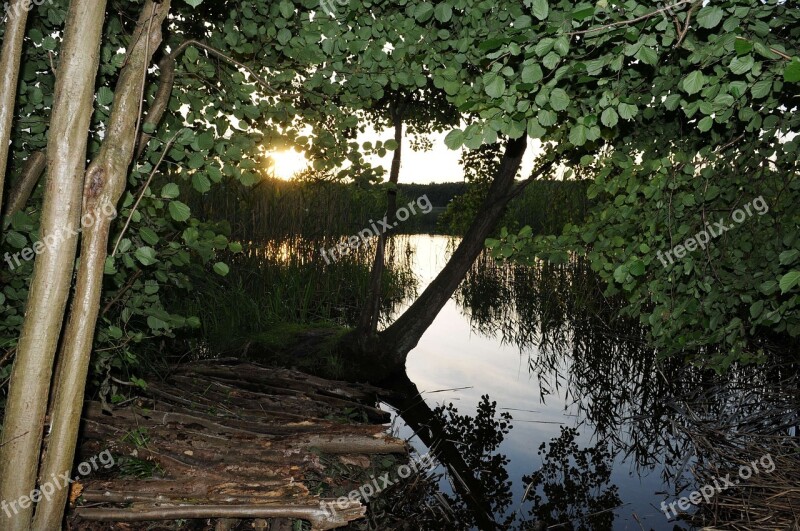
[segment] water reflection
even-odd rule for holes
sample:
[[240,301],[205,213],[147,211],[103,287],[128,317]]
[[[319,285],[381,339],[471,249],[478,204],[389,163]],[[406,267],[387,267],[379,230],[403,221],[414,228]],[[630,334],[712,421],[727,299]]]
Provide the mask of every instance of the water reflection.
[[582,448],[576,443],[577,429],[562,426],[560,436],[540,445],[538,453],[543,459],[543,466],[532,474],[523,478],[528,485],[525,499],[532,502],[530,513],[531,521],[525,523],[530,529],[558,528],[577,531],[588,531],[596,529],[611,529],[614,519],[614,510],[622,504],[617,486],[610,482],[614,458],[603,442],[590,447]]
[[[498,263],[483,255],[466,277],[451,306],[446,307],[408,360],[409,375],[422,388],[475,387],[446,397],[422,394],[428,403],[447,406],[448,400],[474,401],[486,392],[504,408],[518,408],[536,413],[514,421],[532,441],[512,432],[505,444],[509,461],[501,478],[510,478],[512,504],[495,502],[493,528],[530,528],[570,521],[564,529],[673,529],[675,522],[669,522],[657,508],[661,500],[676,496],[693,481],[687,473],[696,459],[690,435],[698,424],[742,413],[742,396],[770,411],[783,411],[786,415],[760,415],[760,432],[779,432],[797,422],[797,409],[776,406],[773,384],[796,369],[739,367],[723,378],[684,364],[681,359],[659,360],[656,352],[646,347],[644,330],[635,320],[619,318],[618,312],[625,301],[607,298],[589,264],[578,258],[564,265],[539,264],[531,268]],[[442,239],[419,236],[414,241],[415,249],[425,257],[413,265],[423,284],[443,265],[445,244]],[[521,352],[527,371],[514,370],[509,352]],[[547,439],[552,440],[539,464],[532,449]],[[781,385],[791,393],[797,393],[796,380]],[[571,467],[584,468],[579,482]],[[527,397],[520,387],[528,381]],[[531,411],[537,401],[544,409]],[[482,490],[492,492],[490,483]]]

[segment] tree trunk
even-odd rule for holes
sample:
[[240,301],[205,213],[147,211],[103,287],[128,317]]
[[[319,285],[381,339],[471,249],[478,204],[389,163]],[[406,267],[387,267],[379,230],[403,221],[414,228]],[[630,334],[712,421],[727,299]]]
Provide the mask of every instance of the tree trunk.
[[12,188],[9,193],[9,197],[4,215],[3,224],[4,227],[8,226],[13,215],[24,208],[41,176],[44,172],[46,167],[46,155],[44,151],[36,151],[30,155],[23,168],[21,175]]
[[[368,297],[360,317],[358,332],[362,339],[372,337],[376,333],[380,314],[381,290],[381,282],[385,265],[385,251],[388,232],[382,232],[379,236],[370,281]],[[390,187],[387,193],[387,223],[392,227],[396,221],[397,199],[397,187],[401,162],[402,149],[403,127],[402,109],[393,104],[391,112],[394,130],[394,138],[397,143],[397,147],[393,154],[389,179]]]
[[512,197],[512,187],[526,147],[526,137],[508,142],[501,164],[484,201],[474,220],[457,248],[443,269],[413,304],[390,326],[379,334],[377,345],[379,355],[385,358],[385,362],[396,368],[402,368],[407,355],[417,344],[423,334],[455,291],[474,262],[484,248],[486,239],[502,216],[508,203]]
[[[52,426],[40,475],[41,481],[72,469],[96,323],[98,318],[105,261],[107,256],[110,226],[116,211],[113,207],[118,202],[124,191],[137,140],[136,129],[145,76],[153,54],[161,44],[161,26],[170,9],[170,0],[162,0],[157,4],[148,0],[144,6],[131,40],[134,44],[118,81],[106,136],[97,158],[89,165],[84,186],[84,217],[93,215],[92,224],[87,223],[83,233],[75,294],[59,358],[59,367],[54,386],[55,394],[51,416]],[[33,529],[60,529],[68,491],[61,488],[50,499],[44,499],[37,505]]]
[[28,9],[24,9],[31,4],[26,0],[13,0],[10,4],[6,4],[8,16],[6,24],[4,41],[0,53],[0,212],[2,212],[3,192],[8,160],[12,126],[23,44],[23,40],[28,16]]
[[[44,421],[54,357],[61,329],[74,266],[77,240],[76,226],[80,218],[82,185],[85,168],[89,125],[93,110],[94,85],[99,61],[100,44],[106,4],[105,0],[73,0],[70,4],[65,26],[60,65],[56,82],[47,155],[49,173],[41,220],[40,233],[46,245],[35,261],[25,318],[11,377],[0,450],[0,500],[15,502],[30,494],[36,483]],[[6,519],[6,513],[0,513],[3,530],[20,531],[30,529],[32,507],[23,508],[18,504],[19,510]]]

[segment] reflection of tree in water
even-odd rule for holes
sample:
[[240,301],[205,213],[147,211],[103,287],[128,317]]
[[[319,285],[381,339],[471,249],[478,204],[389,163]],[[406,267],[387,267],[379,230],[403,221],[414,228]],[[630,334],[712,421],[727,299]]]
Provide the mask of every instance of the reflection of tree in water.
[[[674,412],[665,398],[684,384],[664,379],[662,372],[678,374],[679,360],[657,362],[656,353],[644,346],[644,332],[637,322],[617,316],[622,302],[604,297],[602,284],[584,259],[576,258],[565,264],[540,263],[531,267],[497,263],[487,256],[483,256],[466,278],[458,294],[458,302],[469,315],[474,329],[485,335],[499,335],[504,342],[517,345],[527,353],[530,372],[537,377],[542,398],[560,391],[566,399],[574,402],[582,419],[590,422],[597,437],[609,440],[616,449],[632,455],[641,466],[655,465],[664,447],[675,443],[663,434],[670,432],[670,418]],[[623,424],[629,429],[619,430]]]
[[559,529],[579,531],[595,531],[612,529],[614,517],[613,509],[622,504],[616,485],[609,484],[613,458],[607,447],[601,443],[589,448],[580,449],[574,439],[579,435],[576,429],[561,426],[561,436],[551,440],[550,444],[542,443],[537,454],[544,456],[542,467],[530,476],[524,476],[523,481],[528,485],[526,501],[533,503],[530,513],[534,530],[555,525]]
[[[519,346],[528,356],[530,372],[538,377],[542,399],[559,389],[567,401],[573,401],[582,423],[591,429],[595,438],[608,444],[612,453],[630,457],[641,468],[663,466],[664,481],[679,483],[678,479],[687,469],[687,458],[693,453],[690,439],[677,427],[688,422],[701,409],[705,420],[716,422],[740,411],[745,403],[764,410],[780,409],[780,400],[775,399],[774,384],[797,374],[797,367],[733,367],[725,377],[684,364],[679,357],[659,360],[656,352],[646,346],[646,333],[638,321],[618,316],[625,299],[604,296],[604,287],[585,259],[576,256],[563,264],[538,263],[530,267],[498,263],[485,255],[479,259],[462,284],[457,294],[457,303],[470,318],[473,329],[484,335],[499,336],[505,342]],[[765,433],[782,430],[784,421],[767,415],[759,429]],[[795,382],[784,387],[796,393]]]
[[446,469],[453,493],[442,493],[439,488],[440,476],[430,477],[423,481],[406,482],[381,501],[380,509],[384,515],[379,529],[447,530],[476,528],[484,530],[509,529],[515,517],[509,509],[513,500],[507,469],[509,459],[497,451],[511,429],[511,414],[504,412],[498,415],[496,404],[487,395],[483,395],[474,416],[460,414],[451,403],[431,409],[421,397],[417,387],[403,374],[393,379],[392,391],[398,392],[386,401],[402,414],[403,419],[429,449],[430,454]]
[[[442,436],[455,443],[457,448],[461,451],[465,462],[483,488],[482,496],[489,504],[495,519],[506,513],[512,502],[512,497],[509,478],[506,468],[509,462],[506,456],[497,452],[499,446],[512,428],[510,413],[504,412],[496,418],[496,402],[490,402],[488,395],[483,395],[477,409],[475,417],[458,414],[458,410],[451,403],[445,406],[439,406],[432,412],[441,420],[443,428]],[[443,495],[463,525],[477,525],[468,505],[459,497]],[[498,526],[505,528],[513,521],[513,514],[503,523],[497,522]]]

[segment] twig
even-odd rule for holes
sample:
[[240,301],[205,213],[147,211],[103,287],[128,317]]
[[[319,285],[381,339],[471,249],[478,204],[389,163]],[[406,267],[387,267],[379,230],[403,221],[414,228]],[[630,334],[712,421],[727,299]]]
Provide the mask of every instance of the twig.
[[594,28],[590,28],[586,30],[582,30],[566,33],[569,35],[576,35],[585,34],[615,27],[621,25],[629,25],[650,18],[655,15],[675,8],[685,4],[691,3],[696,0],[680,0],[674,4],[661,8],[635,18],[627,20],[612,23]]
[[143,109],[143,104],[145,96],[147,73],[149,62],[149,47],[153,21],[155,14],[157,4],[154,2],[152,6],[152,10],[148,25],[147,34],[145,38],[145,51],[143,65],[143,69],[141,86],[137,119],[134,134],[134,139],[138,139],[141,124]]
[[680,46],[690,27],[691,18],[694,12],[700,7],[701,3],[697,3],[692,6],[688,12],[683,28],[679,31],[678,39],[675,46]]
[[280,92],[274,89],[260,76],[256,72],[246,65],[217,49],[200,41],[190,39],[183,42],[171,55],[176,57],[186,48],[191,45],[193,45],[201,48],[223,60],[236,66],[248,72],[262,87],[276,95],[281,94]]
[[184,130],[182,129],[175,134],[167,143],[158,162],[151,172],[127,219],[122,231],[117,239],[113,250],[110,256],[114,257],[117,251],[121,241],[130,224],[132,217],[141,201],[146,191],[156,172],[166,157],[169,150],[179,134]]

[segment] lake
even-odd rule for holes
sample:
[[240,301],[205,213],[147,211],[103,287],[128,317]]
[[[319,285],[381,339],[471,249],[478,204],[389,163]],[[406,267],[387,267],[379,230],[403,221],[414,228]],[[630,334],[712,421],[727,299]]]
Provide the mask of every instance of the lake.
[[[615,302],[606,300],[585,264],[578,263],[558,268],[527,268],[496,264],[484,255],[407,359],[407,374],[430,410],[449,403],[457,410],[436,413],[448,427],[432,435],[424,420],[396,417],[393,429],[424,455],[433,441],[450,440],[465,457],[460,466],[438,465],[441,504],[472,515],[450,521],[442,517],[441,528],[544,529],[650,529],[658,531],[690,528],[666,517],[660,503],[676,501],[692,482],[687,470],[696,459],[680,428],[679,404],[713,382],[706,373],[671,362],[655,362],[656,354],[644,346],[638,324],[614,319]],[[453,242],[446,236],[404,235],[395,237],[396,252],[407,257],[421,292],[446,262]],[[463,482],[457,476],[478,470],[480,500],[465,501]],[[503,412],[512,416],[508,434],[496,436]],[[474,512],[491,512],[490,520],[475,517]]]

